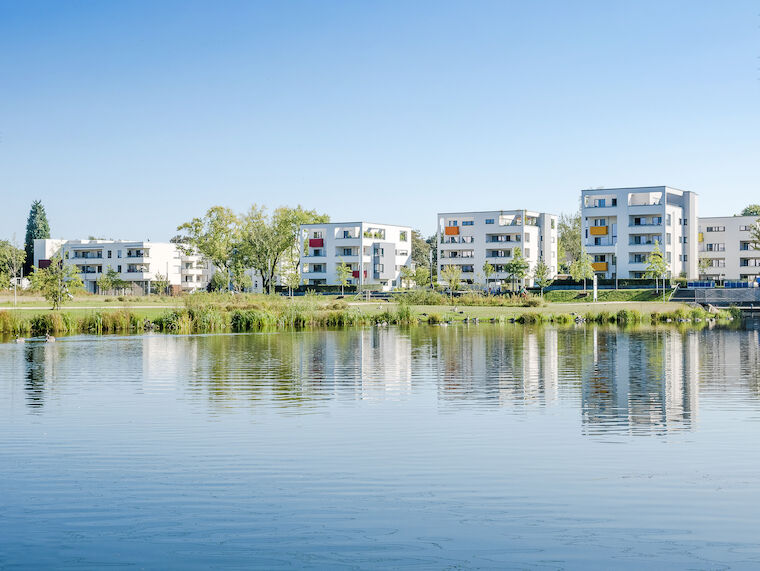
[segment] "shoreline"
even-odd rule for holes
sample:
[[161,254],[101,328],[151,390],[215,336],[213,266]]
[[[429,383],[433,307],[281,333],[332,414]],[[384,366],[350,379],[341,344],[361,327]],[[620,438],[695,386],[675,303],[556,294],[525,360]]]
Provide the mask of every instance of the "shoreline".
[[615,311],[589,308],[585,311],[562,311],[561,304],[540,307],[418,306],[402,304],[368,304],[364,307],[338,302],[314,305],[284,303],[278,300],[269,304],[251,304],[249,308],[206,304],[168,309],[152,307],[148,311],[138,307],[121,309],[113,308],[92,310],[81,308],[62,309],[57,311],[43,310],[35,314],[25,311],[0,309],[0,334],[9,337],[56,335],[159,332],[164,333],[241,333],[263,331],[284,331],[372,326],[403,325],[407,326],[472,324],[519,325],[547,324],[556,325],[682,325],[696,327],[734,324],[741,321],[739,311],[731,309],[712,313],[699,307],[682,306],[675,310],[649,311],[636,309],[638,304],[632,303]]

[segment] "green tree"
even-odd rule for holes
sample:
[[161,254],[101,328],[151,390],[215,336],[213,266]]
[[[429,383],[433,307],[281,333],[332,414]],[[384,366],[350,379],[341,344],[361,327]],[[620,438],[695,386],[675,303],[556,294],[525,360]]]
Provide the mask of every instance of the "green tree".
[[270,217],[266,213],[264,208],[253,205],[249,211],[242,219],[241,241],[239,247],[240,258],[246,266],[254,268],[262,277],[262,285],[266,293],[271,293],[278,265],[283,255],[290,250],[297,247],[301,224],[324,223],[329,222],[329,217],[312,210],[305,210],[300,205],[295,208],[283,207],[277,208]]
[[20,276],[24,263],[26,255],[24,249],[17,247],[14,238],[13,242],[4,240],[0,241],[0,290],[12,286],[11,282]]
[[440,271],[440,276],[444,282],[448,284],[451,296],[453,299],[453,293],[459,289],[461,284],[461,275],[462,273],[461,266],[453,264],[445,264]]
[[121,273],[112,268],[108,268],[106,272],[97,280],[98,289],[100,293],[107,293],[115,291],[121,291],[129,286],[129,282],[121,278]]
[[427,287],[430,283],[430,275],[427,264],[424,266],[416,266],[414,274],[414,281],[417,287]]
[[577,282],[582,280],[584,292],[587,292],[587,285],[586,280],[594,278],[593,259],[585,250],[582,246],[579,258],[573,261],[570,265],[569,272],[573,280]]
[[162,274],[158,271],[155,275],[153,282],[154,291],[159,295],[163,295],[167,294],[169,289],[170,283],[167,275]]
[[698,268],[700,277],[707,276],[707,271],[712,265],[712,260],[707,257],[700,257],[698,263]]
[[561,266],[568,267],[573,262],[579,259],[582,253],[581,216],[580,211],[572,214],[561,214],[558,221],[558,259]]
[[222,271],[225,276],[229,275],[230,269],[234,261],[233,256],[240,240],[240,219],[231,209],[220,206],[212,206],[203,217],[194,218],[176,228],[186,234],[178,238],[183,241],[175,242],[180,250],[186,254],[200,253]]
[[402,266],[400,271],[402,287],[411,287],[411,284],[415,281],[415,277],[416,273],[415,269],[409,266]]
[[412,261],[416,267],[429,267],[430,263],[430,257],[431,245],[426,240],[422,238],[421,233],[417,230],[412,230]]
[[760,204],[750,204],[743,209],[741,213],[742,216],[760,216]]
[[525,260],[520,247],[514,247],[512,254],[512,259],[505,264],[505,270],[511,281],[513,291],[514,291],[516,283],[520,283],[527,275],[529,268],[529,263]]
[[62,304],[71,299],[75,293],[83,289],[83,284],[77,273],[75,266],[63,263],[61,258],[58,254],[52,259],[49,267],[42,269],[36,268],[31,275],[32,290],[38,292],[52,304],[52,310],[58,310]]
[[487,260],[484,264],[482,269],[485,280],[486,287],[488,287],[490,277],[494,274],[495,270],[494,266]]
[[652,252],[647,257],[647,266],[645,274],[647,277],[655,279],[656,281],[656,291],[659,291],[659,283],[657,280],[663,279],[663,290],[664,288],[664,281],[669,270],[668,265],[663,256],[662,250],[660,248],[659,241],[655,241],[654,248]]
[[551,271],[548,265],[544,262],[543,258],[540,258],[533,273],[534,284],[540,288],[541,297],[543,297],[544,289],[552,284],[554,280],[551,276]]
[[351,266],[347,264],[341,259],[341,262],[337,266],[336,270],[339,283],[341,287],[341,295],[344,296],[344,288],[348,284],[352,274]]
[[229,284],[228,273],[220,271],[216,271],[212,276],[208,286],[208,290],[212,292],[216,292],[227,291],[229,288]]
[[297,251],[294,249],[286,253],[280,266],[280,273],[282,281],[288,288],[290,297],[293,295],[293,291],[299,287],[301,283],[301,279],[299,267]]
[[40,200],[35,200],[32,204],[27,222],[25,240],[25,250],[26,256],[24,266],[24,274],[30,275],[34,261],[34,239],[45,239],[50,238],[50,229],[44,207]]

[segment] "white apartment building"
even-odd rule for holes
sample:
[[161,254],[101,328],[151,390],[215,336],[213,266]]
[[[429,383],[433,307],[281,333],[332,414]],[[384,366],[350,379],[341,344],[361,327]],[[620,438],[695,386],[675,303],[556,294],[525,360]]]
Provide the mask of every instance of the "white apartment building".
[[37,239],[34,244],[34,266],[40,268],[48,267],[53,256],[60,255],[64,264],[72,265],[76,267],[87,292],[98,293],[97,280],[110,269],[117,271],[122,279],[129,283],[134,293],[150,293],[151,284],[159,274],[166,277],[175,292],[181,291],[188,292],[205,289],[213,273],[211,265],[198,255],[187,255],[181,252],[175,244],[144,241],[96,240],[71,240]]
[[751,228],[758,222],[758,218],[754,216],[730,216],[728,217],[700,217],[698,227],[699,260],[706,259],[709,265],[706,269],[700,269],[700,278],[712,280],[755,280],[760,274],[760,250],[756,250],[752,245]]
[[301,226],[300,253],[300,268],[302,283],[306,285],[340,285],[337,269],[342,263],[349,265],[352,272],[349,284],[362,286],[379,285],[384,291],[401,285],[401,267],[411,266],[412,232],[410,227],[364,222],[344,222],[342,223],[306,224]]
[[582,241],[587,253],[593,257],[595,273],[604,278],[645,278],[648,257],[657,242],[670,269],[670,276],[677,277],[684,274],[689,279],[697,279],[697,233],[698,226],[696,193],[674,189],[666,186],[583,190],[581,200]]
[[438,262],[439,272],[448,265],[459,265],[462,272],[462,279],[469,283],[485,284],[486,280],[483,269],[487,261],[495,270],[488,280],[493,285],[509,284],[511,280],[504,266],[514,258],[515,249],[519,248],[529,265],[528,276],[525,281],[528,286],[533,283],[532,274],[539,260],[543,259],[553,276],[557,274],[558,219],[556,215],[523,210],[439,213],[437,227]]

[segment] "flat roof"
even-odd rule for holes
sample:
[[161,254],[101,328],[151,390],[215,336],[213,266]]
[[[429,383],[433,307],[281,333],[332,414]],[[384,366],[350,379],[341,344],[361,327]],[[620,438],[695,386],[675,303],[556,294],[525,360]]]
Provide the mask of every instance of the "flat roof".
[[582,189],[581,192],[599,192],[622,191],[627,191],[642,190],[644,191],[656,189],[665,189],[674,190],[682,193],[689,192],[694,194],[698,194],[696,192],[683,190],[678,188],[666,185],[658,185],[654,186],[623,187],[597,188]]
[[440,216],[451,215],[458,215],[465,214],[463,215],[476,214],[488,214],[492,213],[509,214],[517,214],[525,212],[526,213],[544,215],[554,216],[558,216],[558,215],[546,212],[535,211],[526,209],[514,209],[510,210],[499,210],[477,211],[468,211],[446,212],[440,212],[436,215]]
[[317,227],[324,226],[335,225],[339,226],[350,225],[364,224],[368,225],[391,226],[401,228],[411,228],[411,226],[407,226],[394,224],[383,223],[363,221],[351,221],[349,222],[337,222],[315,223],[301,224],[301,226],[313,226]]

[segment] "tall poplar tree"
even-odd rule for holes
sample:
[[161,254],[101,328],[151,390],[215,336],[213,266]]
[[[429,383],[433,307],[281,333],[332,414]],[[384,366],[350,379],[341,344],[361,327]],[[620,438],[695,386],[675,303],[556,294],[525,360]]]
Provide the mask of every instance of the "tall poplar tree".
[[44,207],[40,200],[35,200],[31,207],[27,222],[25,241],[25,247],[26,257],[24,265],[24,274],[29,276],[34,260],[34,239],[41,239],[50,238],[50,229]]

